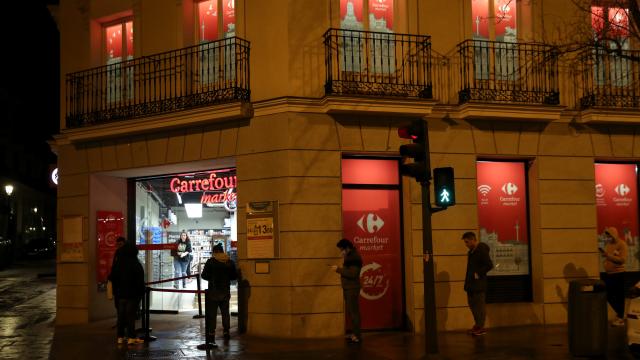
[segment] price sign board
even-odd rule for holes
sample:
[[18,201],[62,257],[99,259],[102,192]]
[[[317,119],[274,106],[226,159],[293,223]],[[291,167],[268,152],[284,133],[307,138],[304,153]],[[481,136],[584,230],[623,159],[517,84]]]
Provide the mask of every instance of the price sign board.
[[261,202],[249,202],[247,205],[247,257],[251,259],[261,259],[276,258],[278,255],[278,238],[277,215],[278,205],[277,201],[265,201]]

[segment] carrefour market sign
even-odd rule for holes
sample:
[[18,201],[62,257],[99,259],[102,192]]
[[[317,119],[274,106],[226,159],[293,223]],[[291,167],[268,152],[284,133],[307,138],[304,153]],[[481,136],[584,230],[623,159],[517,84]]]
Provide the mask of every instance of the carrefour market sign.
[[224,203],[236,201],[237,195],[235,191],[237,183],[237,179],[235,175],[225,176],[219,176],[216,172],[211,172],[208,177],[202,178],[187,178],[175,177],[171,178],[169,185],[170,191],[177,193],[185,193],[202,192],[201,203]]

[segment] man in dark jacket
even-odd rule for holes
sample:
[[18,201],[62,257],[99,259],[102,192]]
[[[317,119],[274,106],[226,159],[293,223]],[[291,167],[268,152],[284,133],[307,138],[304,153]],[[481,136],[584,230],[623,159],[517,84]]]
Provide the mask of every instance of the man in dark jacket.
[[112,281],[114,297],[118,299],[118,307],[117,342],[120,344],[124,343],[124,337],[128,337],[127,344],[138,344],[144,342],[135,336],[135,316],[141,299],[145,292],[144,270],[137,257],[138,250],[135,244],[131,242],[125,242],[119,250],[115,258],[109,278]]
[[341,283],[343,290],[343,295],[347,312],[351,320],[352,326],[351,326],[353,334],[347,338],[350,342],[357,343],[361,341],[360,324],[359,299],[360,287],[360,274],[362,266],[362,258],[349,240],[345,239],[341,239],[336,245],[340,250],[344,260],[342,267],[336,266],[331,267],[341,275]]
[[235,264],[224,252],[222,245],[219,244],[213,247],[213,257],[208,259],[201,274],[202,279],[207,280],[208,284],[205,306],[207,321],[209,325],[208,334],[212,342],[215,337],[215,333],[217,318],[217,310],[220,309],[222,317],[223,331],[224,340],[229,340],[230,320],[229,306],[230,296],[230,285],[231,281],[237,279],[237,274]]
[[484,243],[479,242],[474,232],[464,232],[462,239],[469,250],[468,255],[467,267],[464,285],[464,289],[467,293],[468,303],[474,318],[475,324],[467,333],[476,336],[484,335],[487,332],[484,326],[486,313],[485,307],[487,284],[487,273],[493,268],[493,264],[490,258],[488,245]]

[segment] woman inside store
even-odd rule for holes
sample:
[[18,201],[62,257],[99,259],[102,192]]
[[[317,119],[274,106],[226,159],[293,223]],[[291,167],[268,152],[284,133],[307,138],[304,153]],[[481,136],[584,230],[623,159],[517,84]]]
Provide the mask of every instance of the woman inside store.
[[112,283],[114,297],[118,299],[117,314],[117,344],[124,344],[126,334],[128,344],[139,344],[145,342],[135,337],[135,325],[136,311],[139,307],[139,303],[145,291],[144,272],[143,268],[138,259],[138,250],[135,244],[131,242],[125,242],[118,250],[118,256],[115,258],[109,278]]
[[[176,248],[172,250],[172,254],[174,258],[174,270],[176,278],[181,277],[187,276],[187,269],[189,265],[190,256],[192,249],[191,242],[186,232],[183,231],[180,236],[180,237],[176,242]],[[174,288],[177,289],[179,288],[179,280],[175,280],[174,284]],[[185,288],[186,286],[186,280],[184,277],[182,280],[182,287]]]

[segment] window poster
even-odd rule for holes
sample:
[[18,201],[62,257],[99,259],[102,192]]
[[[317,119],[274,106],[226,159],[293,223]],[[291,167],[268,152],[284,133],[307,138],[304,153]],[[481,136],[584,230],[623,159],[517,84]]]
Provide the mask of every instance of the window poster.
[[96,217],[97,221],[96,225],[97,239],[97,263],[96,267],[97,273],[97,282],[98,290],[105,290],[106,286],[107,278],[111,270],[112,263],[116,248],[116,238],[123,236],[124,220],[122,212],[116,211],[97,211]]
[[369,30],[376,32],[393,32],[393,6],[394,8],[393,0],[369,0],[368,6],[369,18]]
[[199,32],[200,42],[206,42],[213,41],[218,39],[218,0],[209,0],[198,3],[198,14]]
[[[625,266],[627,271],[640,271],[640,265],[638,259],[638,240],[639,236],[638,227],[637,164],[615,164],[595,163],[595,192],[597,219],[598,247],[605,247],[603,234],[606,227],[615,227],[621,239],[628,244],[628,255]],[[602,267],[602,261],[600,261],[600,271],[605,271]]]
[[227,38],[233,37],[236,35],[235,24],[235,0],[223,0],[224,7],[223,20],[223,27],[224,37]]
[[489,0],[472,0],[472,20],[473,38],[481,40],[489,40]]
[[512,42],[517,42],[516,13],[516,0],[495,0],[494,4],[495,20],[495,37],[496,41]]
[[357,30],[363,30],[363,0],[340,0],[340,16],[341,22],[340,29]]
[[477,161],[477,195],[479,226],[479,240],[489,245],[491,258],[494,264],[494,269],[488,275],[524,275],[529,274],[529,238],[527,212],[527,197],[525,165],[523,162],[505,162]]
[[[125,34],[123,34],[123,23],[119,23],[105,28],[105,41],[107,57],[107,63],[110,64],[114,62],[122,61],[123,55],[128,60],[133,54],[133,25],[132,21],[127,21],[124,25]],[[126,47],[123,47],[123,40],[126,41]],[[122,54],[124,49],[128,53]]]
[[342,193],[343,213],[343,235],[352,242],[363,258],[363,265],[360,275],[361,289],[360,293],[361,325],[363,329],[397,328],[402,326],[402,291],[403,287],[402,280],[401,255],[399,190],[365,189],[343,189]]

